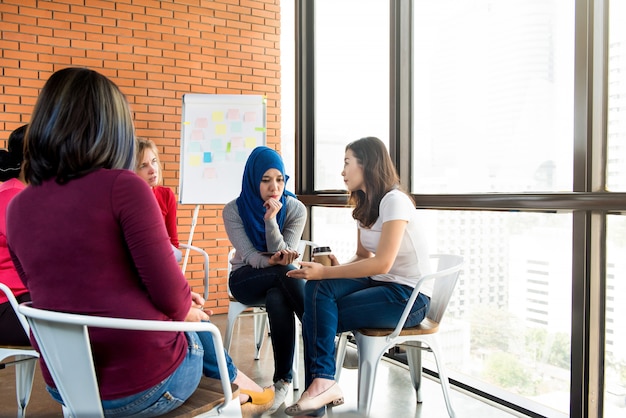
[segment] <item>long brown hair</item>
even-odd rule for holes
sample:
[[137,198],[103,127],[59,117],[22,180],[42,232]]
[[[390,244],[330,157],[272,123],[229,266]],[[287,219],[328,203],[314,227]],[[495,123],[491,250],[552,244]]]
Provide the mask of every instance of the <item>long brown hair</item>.
[[394,164],[383,142],[375,137],[365,137],[350,143],[346,147],[346,151],[351,150],[357,160],[358,164],[363,168],[363,177],[366,193],[361,190],[352,191],[349,197],[349,204],[356,206],[351,215],[365,227],[371,227],[379,217],[379,205],[384,195],[393,189],[399,189],[403,191],[400,185],[400,181]]

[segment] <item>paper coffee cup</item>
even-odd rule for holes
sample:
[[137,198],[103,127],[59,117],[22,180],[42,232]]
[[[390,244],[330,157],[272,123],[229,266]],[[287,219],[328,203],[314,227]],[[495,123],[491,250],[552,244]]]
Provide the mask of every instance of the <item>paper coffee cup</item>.
[[331,260],[329,256],[332,253],[330,247],[317,247],[313,249],[312,254],[314,261],[321,264],[325,266],[331,266]]

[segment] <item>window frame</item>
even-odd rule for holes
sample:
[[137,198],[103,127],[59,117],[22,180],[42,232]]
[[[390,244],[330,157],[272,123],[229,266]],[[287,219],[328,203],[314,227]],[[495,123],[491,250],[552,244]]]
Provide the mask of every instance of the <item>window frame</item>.
[[[508,210],[552,212],[557,211],[571,211],[573,215],[571,343],[570,416],[602,417],[603,411],[604,377],[606,254],[606,218],[608,214],[626,214],[626,193],[606,192],[607,140],[607,118],[608,0],[575,0],[575,37],[573,191],[562,193],[480,193],[454,194],[413,194],[418,208],[434,209],[499,211]],[[346,207],[347,194],[326,192],[314,189],[315,155],[315,55],[315,0],[297,0],[295,9],[296,29],[296,174],[296,194],[309,210],[312,206]],[[411,72],[413,57],[405,51],[412,51],[412,0],[389,0],[390,8],[390,139],[389,150],[404,186],[411,191],[411,152],[399,152],[412,149],[412,85]],[[310,237],[313,226],[309,221],[304,237]],[[517,404],[518,410],[533,416],[532,412]],[[468,390],[473,390],[462,382],[453,382]],[[492,401],[498,402],[497,398],[489,396]]]

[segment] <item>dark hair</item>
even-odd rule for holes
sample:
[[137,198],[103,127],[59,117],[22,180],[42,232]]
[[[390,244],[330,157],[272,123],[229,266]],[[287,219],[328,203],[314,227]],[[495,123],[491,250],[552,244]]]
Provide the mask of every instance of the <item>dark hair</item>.
[[7,146],[7,150],[0,150],[0,181],[4,182],[10,179],[19,177],[24,157],[24,137],[28,125],[22,125],[12,132],[9,137]]
[[346,147],[346,151],[351,150],[357,160],[358,164],[363,168],[363,178],[366,192],[359,190],[351,191],[348,203],[355,206],[352,215],[363,227],[371,227],[379,217],[379,208],[380,202],[386,193],[393,189],[401,189],[399,178],[393,162],[383,142],[375,137],[365,137],[350,143]]
[[25,179],[34,186],[54,177],[59,184],[63,184],[101,168],[116,169],[134,169],[135,147],[134,128],[127,100],[116,85],[105,76],[85,68],[67,68],[55,72],[46,82],[38,98],[32,115],[25,148]]

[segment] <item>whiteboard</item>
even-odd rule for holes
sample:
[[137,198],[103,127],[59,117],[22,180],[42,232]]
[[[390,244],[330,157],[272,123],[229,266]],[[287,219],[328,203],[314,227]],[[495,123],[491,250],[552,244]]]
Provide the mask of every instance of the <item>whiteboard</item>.
[[182,108],[180,174],[179,203],[184,204],[225,204],[239,196],[244,168],[248,156],[255,147],[266,144],[266,101],[263,95],[232,95],[184,94]]

